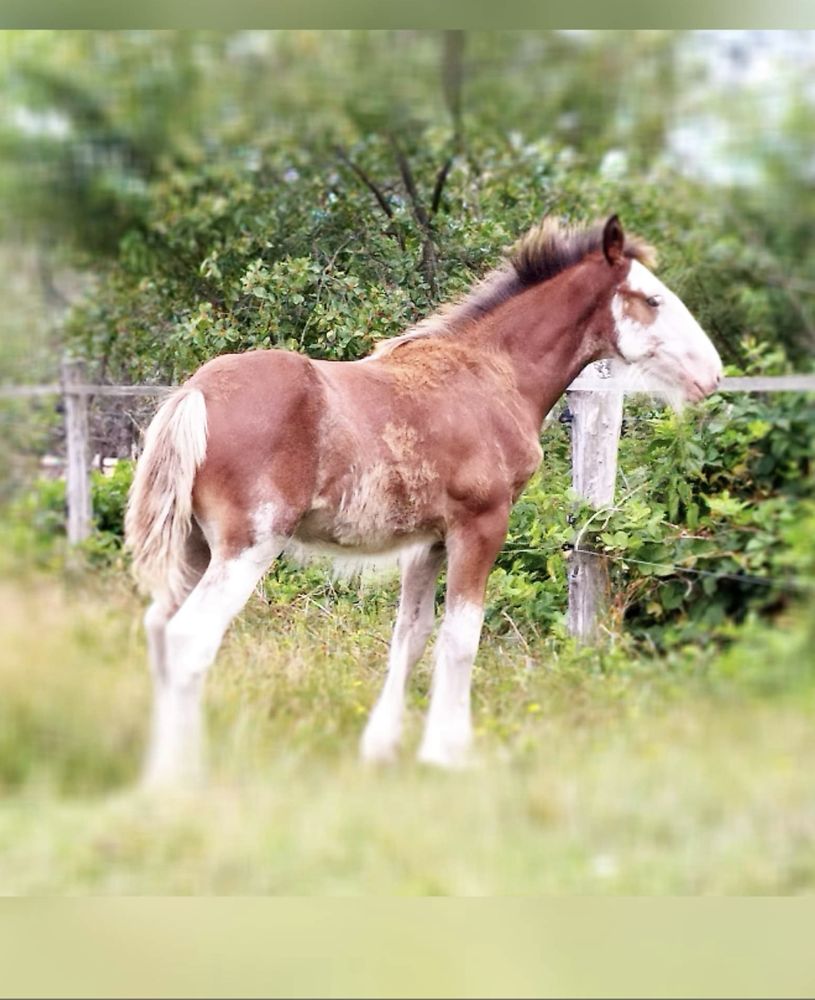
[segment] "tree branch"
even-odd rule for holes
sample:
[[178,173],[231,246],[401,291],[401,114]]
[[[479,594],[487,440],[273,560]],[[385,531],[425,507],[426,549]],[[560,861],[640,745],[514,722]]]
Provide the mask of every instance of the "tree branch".
[[393,210],[382,192],[375,183],[360,166],[350,159],[344,151],[339,147],[335,147],[335,153],[345,165],[351,169],[375,197],[382,210],[389,219],[393,219]]
[[443,191],[446,180],[453,162],[453,157],[449,156],[438,172],[431,201],[431,216],[435,216],[439,209]]
[[392,224],[385,230],[387,234],[394,237],[403,251],[405,250],[404,238],[396,221],[393,210],[383,192],[362,168],[349,157],[341,147],[335,146],[334,150],[339,159],[355,174],[375,197],[380,207]]
[[422,269],[428,284],[432,298],[436,298],[438,294],[437,271],[437,260],[432,228],[432,221],[425,208],[418,193],[411,167],[395,135],[391,133],[389,137],[406,191],[409,198],[414,216],[423,234],[422,251]]

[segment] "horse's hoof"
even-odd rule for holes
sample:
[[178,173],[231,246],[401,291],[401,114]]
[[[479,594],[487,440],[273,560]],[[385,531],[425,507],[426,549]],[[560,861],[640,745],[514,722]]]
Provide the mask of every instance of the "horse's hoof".
[[471,768],[474,762],[469,746],[443,746],[424,745],[420,748],[417,758],[419,763],[436,769],[448,771],[463,771]]
[[399,740],[394,741],[391,737],[384,739],[375,734],[368,735],[367,730],[360,743],[360,758],[365,764],[374,765],[385,765],[395,763],[399,750]]

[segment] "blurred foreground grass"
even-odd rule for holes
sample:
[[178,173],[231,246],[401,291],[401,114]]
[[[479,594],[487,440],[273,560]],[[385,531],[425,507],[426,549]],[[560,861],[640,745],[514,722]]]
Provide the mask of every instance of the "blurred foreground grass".
[[138,603],[123,576],[89,578],[79,575],[66,584],[52,577],[0,583],[0,893],[232,894],[798,893],[815,891],[815,670],[811,621],[803,615],[748,629],[725,654],[691,648],[662,659],[642,659],[623,643],[610,652],[581,651],[553,643],[484,635],[474,681],[479,764],[465,775],[431,773],[412,762],[430,681],[426,656],[412,682],[404,760],[392,769],[371,772],[356,761],[357,739],[381,681],[393,610],[388,600],[327,605],[305,598],[272,609],[256,596],[229,634],[208,685],[211,776],[207,788],[159,802],[134,789],[148,718],[149,692]]

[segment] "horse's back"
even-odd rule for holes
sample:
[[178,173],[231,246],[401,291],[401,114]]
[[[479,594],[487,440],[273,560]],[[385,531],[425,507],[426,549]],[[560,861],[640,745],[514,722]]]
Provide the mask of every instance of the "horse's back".
[[294,352],[275,349],[261,349],[237,353],[219,355],[207,362],[188,380],[187,385],[201,390],[208,402],[234,402],[236,394],[249,393],[268,397],[269,392],[297,390],[299,383],[306,383],[313,379],[313,363],[307,356]]

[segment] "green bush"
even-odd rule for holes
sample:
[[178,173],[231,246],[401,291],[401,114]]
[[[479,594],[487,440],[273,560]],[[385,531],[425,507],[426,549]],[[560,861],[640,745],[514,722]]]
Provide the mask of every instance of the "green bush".
[[[27,560],[40,567],[52,567],[60,562],[64,553],[67,517],[66,486],[64,479],[40,478],[20,497],[8,506],[0,522],[5,557],[20,566]],[[133,473],[133,462],[119,460],[109,476],[94,469],[91,474],[91,494],[93,517],[92,535],[81,547],[92,563],[110,563],[121,556],[124,513]]]
[[[581,544],[609,556],[617,621],[642,639],[665,646],[722,634],[751,613],[774,614],[815,587],[815,467],[815,412],[806,395],[790,393],[720,393],[681,416],[651,403],[629,400],[626,405],[626,432],[621,440],[616,504],[598,515],[569,499],[568,433],[558,424],[544,435],[546,449],[542,468],[514,509],[509,540],[499,559],[500,601],[513,617],[557,626],[566,601],[565,550],[581,530]],[[771,359],[759,350],[753,364],[766,369]]]
[[109,476],[95,470],[92,474],[92,500],[95,529],[99,532],[108,534],[117,539],[123,538],[124,516],[128,493],[132,482],[134,467],[133,463],[125,460],[118,460]]
[[[74,312],[68,331],[75,348],[91,359],[103,359],[107,377],[127,381],[179,381],[216,354],[269,346],[301,350],[315,357],[350,359],[364,356],[380,338],[398,334],[437,305],[458,295],[499,259],[502,251],[545,212],[583,223],[618,211],[627,227],[654,242],[661,256],[660,272],[711,332],[727,361],[749,364],[748,336],[762,344],[788,343],[801,321],[780,288],[763,278],[756,246],[731,236],[735,219],[711,192],[664,169],[647,179],[604,179],[589,160],[557,148],[545,138],[529,143],[517,137],[501,146],[473,137],[467,154],[454,157],[429,230],[434,259],[428,261],[428,230],[418,222],[386,139],[370,136],[349,152],[356,164],[379,183],[389,216],[354,172],[329,149],[278,146],[257,150],[260,161],[225,156],[189,169],[170,172],[155,181],[145,224],[127,233],[118,256],[91,297]],[[407,154],[425,210],[431,212],[431,187],[449,150],[447,134],[432,131],[408,135]]]

